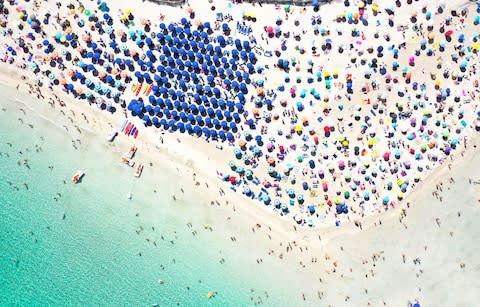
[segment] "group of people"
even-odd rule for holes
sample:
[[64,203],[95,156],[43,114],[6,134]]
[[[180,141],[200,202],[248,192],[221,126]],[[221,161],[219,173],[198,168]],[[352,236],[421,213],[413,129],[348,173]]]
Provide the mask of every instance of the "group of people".
[[[111,10],[107,2],[74,2],[65,7],[59,2],[58,12],[41,12],[37,1],[0,1],[0,23],[4,42],[1,47],[2,60],[28,72],[36,83],[59,89],[76,98],[112,112],[119,108],[143,119],[145,125],[231,144],[232,160],[219,175],[231,188],[252,198],[303,225],[336,224],[381,212],[397,205],[416,184],[464,143],[469,133],[480,129],[477,101],[479,94],[478,52],[480,35],[475,30],[480,21],[480,5],[473,3],[452,7],[420,1],[399,2],[347,1],[329,4],[328,11],[322,7],[264,6],[242,11],[246,4],[216,3],[212,10],[223,11],[209,20],[195,20],[195,12],[190,8],[177,20],[169,23],[135,16],[133,9]],[[270,14],[264,18],[255,17],[266,12]],[[246,26],[250,31],[239,31]]]

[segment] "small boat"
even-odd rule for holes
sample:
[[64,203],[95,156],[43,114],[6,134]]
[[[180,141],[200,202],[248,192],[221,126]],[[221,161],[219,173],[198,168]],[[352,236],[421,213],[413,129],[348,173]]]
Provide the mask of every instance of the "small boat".
[[136,164],[135,163],[132,159],[127,157],[128,156],[122,156],[121,159],[122,162],[127,165],[131,167],[132,167]]
[[84,175],[84,172],[80,170],[78,170],[72,177],[72,182],[76,184],[80,182]]
[[134,126],[132,130],[131,130],[129,135],[132,136],[134,135],[135,131],[137,131],[137,128],[135,127]]
[[127,194],[127,199],[131,200],[132,198],[132,193],[131,192]]
[[144,165],[143,167],[143,164],[139,163],[135,169],[134,174],[135,177],[140,177],[142,173]]
[[139,95],[141,90],[143,86],[143,83],[140,83],[136,89],[135,96],[138,96]]
[[128,122],[128,121],[129,120],[125,119],[124,120],[120,126],[119,131],[122,132],[123,132],[123,131],[125,128]]
[[107,139],[110,143],[111,142],[114,140],[118,133],[117,130],[112,130],[108,133],[107,138]]
[[212,299],[211,298],[215,297],[216,293],[217,292],[212,291],[208,291],[207,296],[208,299]]
[[127,157],[131,159],[132,158],[133,158],[137,150],[137,147],[133,145],[134,146],[131,146],[126,156]]
[[151,91],[152,91],[153,85],[152,83],[148,88],[148,89],[145,94],[147,96],[149,96]]
[[126,135],[128,135],[129,134],[131,129],[133,128],[133,124],[129,122],[125,128],[124,133]]

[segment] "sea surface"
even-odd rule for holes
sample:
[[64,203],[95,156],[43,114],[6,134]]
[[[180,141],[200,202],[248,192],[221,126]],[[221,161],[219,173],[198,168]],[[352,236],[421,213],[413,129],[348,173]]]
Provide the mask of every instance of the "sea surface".
[[[199,203],[200,196],[187,189],[188,196],[174,203],[170,197],[177,184],[186,180],[168,170],[152,172],[149,168],[140,179],[134,177],[130,169],[119,164],[118,153],[110,150],[104,136],[94,135],[83,138],[78,150],[72,146],[72,138],[57,120],[49,121],[36,111],[36,104],[45,110],[45,104],[25,95],[20,95],[10,88],[0,86],[0,306],[64,306],[68,305],[129,306],[174,306],[178,303],[182,306],[248,306],[259,302],[271,306],[283,306],[298,302],[300,294],[288,295],[292,287],[301,288],[305,285],[292,285],[292,273],[275,261],[259,266],[252,255],[257,247],[247,242],[232,243],[225,232],[231,231],[212,216],[209,208]],[[80,168],[87,174],[80,184],[74,185],[70,178]],[[208,290],[218,292],[215,298],[207,299]],[[209,231],[202,226],[206,223],[214,225],[215,231]],[[130,192],[134,193],[131,201],[125,196]],[[159,188],[156,194],[152,192],[154,186]]]

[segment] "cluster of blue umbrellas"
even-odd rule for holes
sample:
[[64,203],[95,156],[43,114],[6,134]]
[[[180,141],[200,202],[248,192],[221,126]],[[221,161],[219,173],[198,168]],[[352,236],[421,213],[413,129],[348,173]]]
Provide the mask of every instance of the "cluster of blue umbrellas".
[[[66,90],[74,92],[76,81],[105,98],[118,98],[125,89],[125,84],[135,80],[141,83],[148,83],[151,87],[151,96],[143,103],[157,108],[158,112],[145,109],[132,108],[135,114],[142,117],[146,115],[153,117],[149,121],[156,124],[162,117],[171,118],[183,123],[188,121],[195,125],[205,125],[215,127],[221,127],[222,131],[237,129],[232,126],[240,121],[239,113],[242,114],[252,74],[256,72],[255,66],[257,59],[249,42],[227,37],[230,30],[228,24],[222,24],[223,35],[214,35],[211,25],[208,21],[193,29],[190,23],[185,17],[178,23],[160,23],[157,32],[150,32],[150,28],[132,29],[126,33],[114,33],[112,27],[113,19],[105,2],[100,2],[101,17],[89,16],[95,24],[98,32],[109,38],[105,45],[92,41],[88,35],[81,35],[87,47],[80,51],[81,61],[77,64],[79,68],[73,75],[72,82],[65,85]],[[52,39],[43,41],[45,54],[51,54],[56,48],[55,43],[75,48],[80,44],[79,35],[72,33],[64,37],[60,32]],[[119,73],[112,73],[113,70],[122,71],[129,71],[133,73],[133,79],[121,77]],[[128,40],[133,41],[141,52],[133,52],[126,44]],[[184,106],[189,97],[193,97],[193,101]],[[170,114],[173,109],[180,113],[174,115]],[[195,115],[194,121],[187,115]],[[71,54],[66,49],[64,55]],[[197,116],[202,116],[201,122]]]
[[141,117],[146,125],[162,126],[167,129],[226,140],[234,140],[233,133],[237,132],[237,125],[241,120],[240,116],[244,111],[248,86],[251,82],[250,75],[255,73],[254,65],[256,58],[248,41],[232,40],[231,45],[227,45],[227,41],[223,35],[212,38],[210,26],[207,22],[198,30],[192,30],[186,21],[182,20],[180,25],[160,23],[160,32],[155,35],[148,36],[140,32],[131,33],[131,37],[145,50],[145,57],[133,61],[128,58],[116,58],[113,63],[121,69],[135,70],[134,77],[141,83],[148,83],[151,87],[151,93],[145,101],[141,98],[130,101],[128,109],[133,115]]

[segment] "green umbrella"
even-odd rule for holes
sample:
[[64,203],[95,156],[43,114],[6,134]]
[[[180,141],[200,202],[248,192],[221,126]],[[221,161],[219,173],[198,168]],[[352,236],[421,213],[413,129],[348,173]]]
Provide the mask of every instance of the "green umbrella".
[[90,16],[91,12],[91,11],[87,9],[87,10],[84,11],[84,13],[86,16]]

